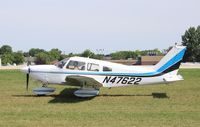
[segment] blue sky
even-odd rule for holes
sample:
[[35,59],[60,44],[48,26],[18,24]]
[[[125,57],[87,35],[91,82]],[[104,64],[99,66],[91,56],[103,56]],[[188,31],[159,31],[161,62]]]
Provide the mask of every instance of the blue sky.
[[27,51],[31,48],[42,48],[46,50],[49,50],[53,48],[59,48],[66,53],[73,52],[81,52],[86,49],[90,49],[96,52],[96,49],[104,49],[104,53],[107,53],[120,50],[152,49],[157,48],[162,49],[167,48],[177,42],[181,42],[181,35],[191,26],[196,26],[200,25],[200,0],[150,0],[152,1],[144,0],[15,0],[0,0],[0,46],[7,44],[11,45],[15,51],[20,50]]

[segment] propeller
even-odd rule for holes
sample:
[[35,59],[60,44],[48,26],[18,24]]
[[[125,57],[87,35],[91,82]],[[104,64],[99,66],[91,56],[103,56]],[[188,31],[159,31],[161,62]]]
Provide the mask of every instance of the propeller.
[[26,90],[28,91],[29,80],[30,68],[31,67],[28,67],[28,71],[26,75]]
[[[27,63],[28,70],[26,75],[26,89],[28,91],[28,85],[29,85],[29,74],[30,74],[30,68],[29,66],[31,63],[29,58]],[[30,58],[30,57],[29,57]]]

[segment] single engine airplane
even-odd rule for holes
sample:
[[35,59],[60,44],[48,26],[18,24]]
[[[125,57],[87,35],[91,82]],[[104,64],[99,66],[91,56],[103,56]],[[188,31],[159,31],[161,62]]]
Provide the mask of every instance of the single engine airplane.
[[39,95],[42,94],[48,94],[54,92],[55,88],[46,87],[50,84],[57,84],[73,86],[80,86],[80,89],[74,92],[74,95],[81,97],[90,97],[97,96],[101,87],[111,87],[130,86],[137,85],[160,84],[164,84],[182,80],[184,78],[180,75],[178,75],[178,70],[186,50],[186,46],[180,46],[176,45],[162,58],[160,62],[153,66],[131,66],[125,65],[104,61],[89,58],[75,57],[67,58],[61,61],[55,65],[40,65],[28,66],[21,69],[21,71],[27,74],[27,81],[26,86],[28,90],[29,79],[29,75],[34,79],[41,81],[43,83],[43,87],[34,89],[33,92]]

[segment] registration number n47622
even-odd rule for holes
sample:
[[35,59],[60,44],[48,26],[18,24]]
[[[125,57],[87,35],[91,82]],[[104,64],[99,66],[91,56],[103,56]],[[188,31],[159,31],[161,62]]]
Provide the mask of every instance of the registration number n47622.
[[118,84],[131,84],[129,85],[133,84],[134,85],[138,85],[142,80],[142,78],[138,77],[130,77],[116,76],[106,76],[103,81],[103,83],[107,83]]

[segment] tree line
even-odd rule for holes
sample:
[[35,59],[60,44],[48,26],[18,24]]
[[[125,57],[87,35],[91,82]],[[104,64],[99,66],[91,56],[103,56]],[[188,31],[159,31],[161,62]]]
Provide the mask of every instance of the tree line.
[[[28,52],[24,52],[20,51],[14,52],[12,51],[12,47],[8,45],[3,45],[0,49],[0,56],[2,60],[2,64],[5,65],[9,63],[10,64],[14,64],[12,63],[19,64],[23,64],[26,56],[27,58],[31,57],[35,58],[35,63],[38,64],[50,64],[61,60],[68,57],[78,56],[83,57],[87,57],[96,59],[100,59],[100,60],[104,59],[105,55],[103,54],[96,54],[90,50],[88,49],[87,49],[81,53],[76,53],[62,54],[62,51],[56,48],[54,48],[49,51],[47,51],[43,49],[35,48],[31,48]],[[140,50],[132,51],[118,51],[110,54],[107,56],[110,56],[112,60],[126,59],[130,58],[135,59],[140,56],[143,55],[159,55],[163,54],[157,49],[152,49],[154,50],[150,50],[138,51]]]
[[[35,63],[38,64],[49,64],[55,61],[58,61],[68,57],[77,56],[94,58],[95,59],[102,59],[104,58],[104,54],[96,54],[88,49],[83,52],[78,54],[70,53],[66,55],[67,54],[62,54],[61,50],[54,48],[49,51],[45,51],[44,49],[35,48],[31,48],[28,52],[16,51],[18,52],[13,52],[12,47],[8,45],[3,45],[0,49],[0,57],[2,60],[2,64],[5,65],[8,63],[13,64],[13,63],[17,64],[21,64],[23,63],[25,59],[23,58],[28,57],[34,57],[35,59]],[[186,30],[184,35],[182,35],[182,45],[187,46],[186,55],[185,53],[184,60],[186,62],[200,62],[200,26],[196,27],[191,27],[187,30]],[[139,51],[141,50],[129,51],[119,51],[109,54],[109,55],[113,60],[126,59],[131,58],[136,59],[141,56],[148,55],[162,55],[162,52],[158,49],[154,49],[152,50],[147,50]],[[164,50],[165,52],[169,51],[170,47],[169,48]]]

